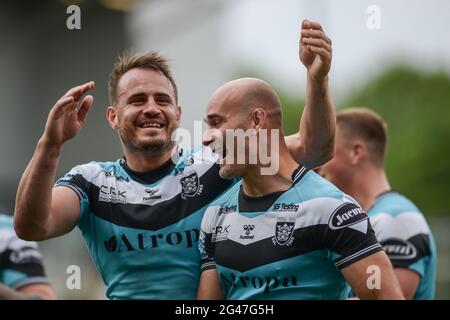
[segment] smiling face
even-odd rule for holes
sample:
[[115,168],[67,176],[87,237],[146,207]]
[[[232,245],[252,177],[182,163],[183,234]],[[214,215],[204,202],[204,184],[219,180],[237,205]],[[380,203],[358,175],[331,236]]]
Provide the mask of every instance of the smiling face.
[[[208,128],[203,137],[203,144],[211,147],[220,158],[220,175],[225,178],[244,177],[255,168],[267,164],[265,157],[270,153],[270,163],[278,163],[273,159],[279,155],[278,148],[271,150],[272,143],[267,140],[266,134],[275,132],[277,137],[281,127],[281,105],[275,92],[269,84],[262,80],[254,78],[241,78],[227,83],[220,87],[213,95],[208,104],[204,120],[207,124]],[[280,147],[280,140],[276,138],[275,144]]]
[[[237,138],[234,134],[236,129],[241,129],[244,131],[248,128],[249,124],[239,111],[232,112],[231,108],[227,108],[223,102],[218,99],[212,99],[207,107],[205,121],[208,127],[203,137],[203,144],[210,146],[219,157],[220,163],[220,174],[223,178],[232,179],[239,176],[243,176],[245,171],[247,161],[248,149],[248,142],[243,146],[238,143]],[[238,163],[238,154],[245,157],[245,163]],[[232,139],[235,141],[232,144],[226,139]],[[233,135],[227,137],[227,131]]]
[[107,114],[108,119],[112,128],[117,130],[124,147],[131,151],[144,152],[150,152],[158,154],[162,154],[173,147],[174,143],[171,138],[174,131],[178,128],[181,114],[181,109],[176,104],[175,94],[174,89],[168,79],[160,72],[152,69],[134,68],[124,73],[117,84],[117,98],[115,106],[108,107]]
[[203,144],[211,147],[219,157],[220,161],[220,173],[222,177],[230,179],[240,176],[245,176],[250,166],[257,164],[258,158],[258,153],[259,131],[263,128],[267,114],[265,110],[268,102],[272,93],[270,86],[261,80],[252,78],[242,78],[227,83],[221,87],[214,93],[209,102],[206,110],[205,119],[208,128],[203,137]]

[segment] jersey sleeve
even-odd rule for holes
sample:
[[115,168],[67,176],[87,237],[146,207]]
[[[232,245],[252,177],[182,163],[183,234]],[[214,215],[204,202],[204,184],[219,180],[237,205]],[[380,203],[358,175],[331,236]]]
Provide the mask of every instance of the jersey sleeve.
[[42,261],[42,256],[39,250],[36,242],[25,241],[18,238],[11,229],[9,238],[7,243],[0,254],[0,282],[11,288],[16,289],[32,284],[48,284],[49,282],[45,275],[44,268]]
[[377,236],[383,248],[390,260],[394,268],[406,268],[416,272],[422,277],[425,271],[426,259],[431,255],[429,229],[424,217],[420,214],[415,212],[406,212],[395,216],[387,214],[378,214],[371,219]]
[[364,258],[382,250],[381,246],[376,237],[367,215],[357,203],[347,199],[336,207],[329,218],[328,224],[323,228],[323,232],[321,236],[321,240],[324,247],[333,253],[332,257],[337,268],[342,269]]
[[56,181],[54,187],[59,187],[61,186],[69,188],[74,191],[77,195],[79,199],[80,205],[80,218],[77,224],[80,225],[84,219],[87,214],[89,206],[89,196],[88,198],[89,190],[89,185],[86,179],[85,180],[86,165],[81,165],[73,168],[61,178]]
[[201,270],[202,272],[209,269],[216,269],[215,258],[215,248],[216,244],[214,241],[213,233],[214,229],[214,217],[217,211],[218,207],[214,206],[210,206],[206,211],[202,220],[200,231],[199,242],[199,248],[201,259]]

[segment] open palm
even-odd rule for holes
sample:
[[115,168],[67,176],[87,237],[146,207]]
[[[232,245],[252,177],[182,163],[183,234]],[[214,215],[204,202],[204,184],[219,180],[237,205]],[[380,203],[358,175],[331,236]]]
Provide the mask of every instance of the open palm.
[[90,94],[81,101],[79,109],[77,107],[82,96],[94,87],[94,82],[89,82],[87,83],[70,89],[55,105],[51,110],[48,117],[44,133],[44,138],[49,145],[60,147],[68,140],[72,138],[78,134],[85,122],[87,114],[93,102],[93,98]]

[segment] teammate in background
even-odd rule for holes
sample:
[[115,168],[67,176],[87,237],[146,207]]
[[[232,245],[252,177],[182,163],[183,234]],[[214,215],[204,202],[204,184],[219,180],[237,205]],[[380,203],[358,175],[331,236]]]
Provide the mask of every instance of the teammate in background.
[[45,275],[44,268],[42,262],[42,257],[35,242],[30,242],[19,239],[14,231],[12,217],[0,213],[0,300],[39,299],[56,299],[53,291]]
[[[267,83],[257,79],[246,79],[229,82],[217,90],[209,102],[205,118],[209,128],[204,137],[204,144],[220,152],[221,162],[220,175],[226,178],[242,177],[242,180],[213,202],[206,211],[202,221],[199,246],[202,259],[202,271],[198,295],[199,299],[346,299],[350,290],[346,280],[362,299],[402,299],[401,292],[388,259],[377,240],[367,216],[355,201],[313,171],[297,163],[290,154],[283,138],[281,106],[277,95]],[[273,175],[264,175],[261,170],[268,166],[261,161],[259,140],[275,134],[279,136],[278,140],[268,139],[272,154],[278,152],[279,171]],[[231,137],[230,132],[236,132],[235,128],[240,128],[257,138],[252,142],[250,138],[239,148],[239,134]],[[378,267],[379,286],[369,287],[371,268]],[[244,154],[246,161],[239,162],[238,157]],[[253,158],[258,160],[255,165],[248,161]],[[249,95],[256,97],[250,100]]]
[[319,169],[319,173],[347,193],[353,196],[367,212],[375,231],[377,237],[391,261],[404,295],[408,299],[433,299],[435,292],[436,252],[433,236],[422,213],[411,201],[396,191],[392,190],[385,172],[384,165],[387,146],[387,126],[381,117],[373,111],[365,108],[351,108],[337,112],[337,124],[336,151],[334,159]]
[[[77,226],[81,229],[92,258],[107,287],[107,297],[119,299],[195,299],[200,273],[200,258],[197,247],[200,223],[207,205],[231,186],[234,182],[220,177],[216,156],[207,148],[192,150],[178,150],[171,138],[172,134],[179,125],[182,110],[178,105],[177,88],[165,59],[157,53],[124,58],[115,65],[109,81],[111,106],[107,108],[107,118],[112,128],[118,132],[125,157],[115,162],[94,162],[76,167],[52,187],[63,144],[80,132],[93,101],[92,96],[81,97],[95,86],[91,82],[69,90],[50,111],[44,133],[37,145],[35,153],[20,182],[16,197],[15,228],[20,237],[25,239],[42,240],[65,234]],[[329,93],[327,76],[331,60],[322,61],[324,46],[330,51],[330,43],[323,40],[325,36],[316,23],[305,21],[302,25],[302,33],[308,36],[309,45],[299,49],[300,58],[308,71],[305,108],[300,125],[300,133],[286,138],[287,146],[297,161],[305,163],[312,168],[329,160],[334,149],[334,109]]]

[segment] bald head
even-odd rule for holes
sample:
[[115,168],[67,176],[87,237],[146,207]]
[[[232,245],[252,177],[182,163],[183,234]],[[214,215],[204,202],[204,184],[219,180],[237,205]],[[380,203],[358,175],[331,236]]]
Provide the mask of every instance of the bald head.
[[248,114],[253,110],[257,108],[263,109],[266,113],[271,127],[281,127],[281,105],[278,96],[271,86],[266,82],[260,79],[254,78],[241,78],[239,79],[228,82],[215,91],[209,103],[208,108],[219,108],[234,113]]
[[275,92],[269,84],[259,79],[251,78],[241,78],[227,83],[218,89],[211,98],[207,107],[205,121],[208,127],[203,137],[203,144],[211,147],[221,160],[220,175],[226,178],[232,178],[247,175],[249,166],[263,166],[271,172],[275,167],[278,171],[279,157],[280,153],[289,154],[285,143],[281,125],[281,107],[280,102]]

